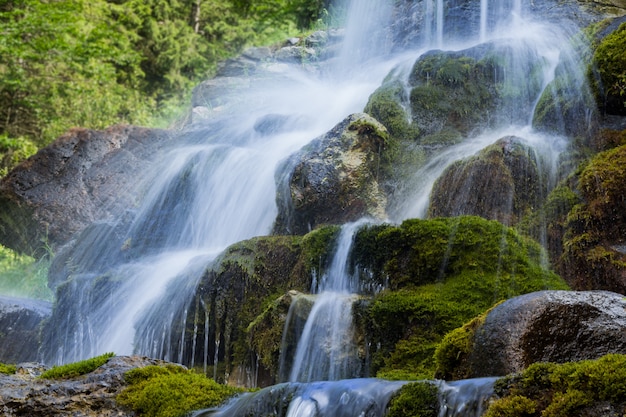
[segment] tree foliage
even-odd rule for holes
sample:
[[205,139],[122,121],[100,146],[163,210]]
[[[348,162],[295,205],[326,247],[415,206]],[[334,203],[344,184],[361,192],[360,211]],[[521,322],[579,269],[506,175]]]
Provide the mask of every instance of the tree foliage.
[[8,140],[22,138],[40,146],[44,146],[72,126],[102,128],[118,123],[155,124],[161,114],[175,104],[184,102],[191,88],[201,79],[210,76],[217,63],[252,43],[267,43],[286,36],[291,29],[311,26],[321,14],[329,0],[4,0],[0,5],[0,134]]

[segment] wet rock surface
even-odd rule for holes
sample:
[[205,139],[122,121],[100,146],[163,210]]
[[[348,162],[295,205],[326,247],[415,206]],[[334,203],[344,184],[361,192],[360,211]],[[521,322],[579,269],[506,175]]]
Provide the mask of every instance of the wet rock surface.
[[626,298],[620,294],[604,291],[575,292],[571,291],[542,291],[516,297],[506,301],[495,308],[487,315],[485,321],[475,332],[472,352],[469,357],[470,376],[474,377],[489,376],[499,376],[521,371],[533,363],[540,362],[551,362],[560,363],[598,358],[609,353],[626,353]]
[[288,160],[284,170],[288,186],[278,191],[279,214],[276,229],[278,233],[293,234],[303,234],[322,224],[340,224],[346,222],[355,221],[364,216],[380,219],[385,219],[386,197],[378,183],[379,175],[380,155],[385,145],[387,131],[381,124],[367,114],[354,114],[347,118],[326,134],[315,140]]
[[5,363],[15,363],[36,360],[39,347],[39,332],[41,323],[51,315],[52,305],[50,302],[3,296],[0,296],[0,362]]

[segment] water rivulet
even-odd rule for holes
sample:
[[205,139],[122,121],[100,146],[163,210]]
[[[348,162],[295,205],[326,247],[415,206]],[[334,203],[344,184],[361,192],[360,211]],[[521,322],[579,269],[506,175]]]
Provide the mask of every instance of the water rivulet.
[[[303,179],[318,176],[322,185],[332,179],[320,151],[304,165],[290,158],[319,148],[321,142],[312,142],[351,114],[365,111],[384,125],[384,132],[362,118],[352,122],[347,130],[382,140],[372,152],[377,167],[372,175],[385,198],[385,213],[344,226],[338,236],[332,263],[321,275],[309,274],[310,296],[292,298],[308,303],[308,317],[296,326],[297,306],[291,304],[285,323],[284,345],[276,385],[246,396],[223,411],[203,411],[220,415],[381,416],[391,395],[405,383],[369,379],[369,347],[353,330],[353,305],[381,291],[385,286],[362,283],[350,264],[352,237],[364,224],[397,223],[409,218],[478,214],[512,225],[531,207],[539,204],[559,179],[560,154],[569,147],[571,130],[584,129],[592,115],[584,104],[588,96],[579,62],[584,46],[571,40],[576,26],[566,19],[543,22],[539,15],[548,9],[547,1],[493,0],[353,1],[348,10],[343,42],[330,59],[305,65],[274,64],[260,77],[253,78],[254,86],[237,92],[233,111],[211,108],[212,116],[191,125],[164,149],[159,162],[142,180],[136,204],[114,218],[90,226],[59,256],[53,268],[58,297],[50,324],[44,331],[42,357],[48,363],[69,362],[107,352],[148,355],[203,368],[218,379],[229,379],[239,365],[231,363],[233,338],[242,338],[248,323],[235,323],[223,297],[245,297],[246,287],[211,283],[212,299],[196,295],[206,288],[206,270],[221,274],[230,255],[247,256],[245,246],[225,252],[236,243],[271,234],[277,218],[292,219],[292,211],[301,210],[299,229],[316,226],[308,220],[297,190],[311,184]],[[447,384],[436,382],[442,395],[442,416],[480,414],[480,399],[493,380]],[[260,359],[255,357],[244,367],[249,386],[258,383],[254,368]],[[353,158],[343,158],[343,167],[357,166]],[[367,151],[359,148],[349,155],[361,155]],[[344,196],[332,195],[338,206]],[[279,206],[276,194],[285,194]],[[285,220],[285,231],[294,225]]]

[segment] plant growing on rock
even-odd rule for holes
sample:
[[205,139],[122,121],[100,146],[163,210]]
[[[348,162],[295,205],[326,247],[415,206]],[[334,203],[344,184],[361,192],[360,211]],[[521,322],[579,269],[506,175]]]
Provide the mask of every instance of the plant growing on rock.
[[609,415],[622,415],[626,407],[626,355],[610,354],[598,359],[560,364],[550,363],[535,363],[521,373],[508,376],[496,382],[495,391],[498,399],[490,405],[484,417],[525,417],[565,417],[575,415],[586,416]]
[[114,353],[106,353],[96,357],[68,364],[55,366],[41,374],[40,378],[45,379],[67,379],[72,378],[89,373],[101,366],[105,364],[108,360],[114,356]]
[[202,375],[194,373],[181,366],[171,364],[164,366],[150,366],[134,369],[126,373],[125,380],[130,385],[118,395],[117,401],[121,404],[146,417],[176,417],[185,415],[190,411],[217,406],[223,403],[232,396],[242,392],[240,389],[219,384],[212,380]]
[[407,220],[399,226],[382,225],[366,227],[358,232],[355,239],[352,263],[364,281],[369,280],[372,286],[383,285],[387,288],[374,296],[370,302],[362,302],[358,308],[365,336],[372,346],[379,346],[372,354],[372,373],[388,378],[432,378],[435,370],[433,355],[445,334],[486,310],[501,300],[520,294],[548,288],[567,289],[566,284],[554,273],[544,268],[542,250],[539,245],[497,222],[469,216],[454,218],[441,218],[429,220]]

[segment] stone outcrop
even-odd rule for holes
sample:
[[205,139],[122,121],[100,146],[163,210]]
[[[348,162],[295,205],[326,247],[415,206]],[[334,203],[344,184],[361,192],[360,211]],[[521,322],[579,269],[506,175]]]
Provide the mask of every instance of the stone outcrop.
[[287,184],[278,190],[279,213],[275,229],[278,234],[303,234],[322,224],[339,224],[357,220],[365,216],[381,220],[386,217],[386,197],[378,182],[380,170],[381,156],[387,144],[388,134],[385,128],[368,114],[355,114],[350,116],[321,137],[313,141],[302,150],[291,157],[281,170],[286,181],[280,183]]
[[626,354],[626,300],[623,295],[602,291],[579,292],[567,291],[541,291],[512,298],[499,305],[488,313],[482,325],[478,326],[474,333],[472,350],[468,357],[468,377],[501,376],[523,370],[531,364],[538,362],[551,362],[560,363],[598,358],[609,353],[619,353]]
[[95,220],[106,218],[115,208],[132,206],[138,174],[146,170],[149,164],[158,154],[158,150],[170,137],[169,131],[128,126],[115,126],[105,130],[73,129],[11,171],[0,183],[0,243],[19,252],[41,255],[45,250],[54,249],[64,244],[73,236]]
[[514,224],[529,210],[540,205],[546,190],[541,190],[542,179],[546,174],[539,171],[538,156],[534,150],[525,144],[521,138],[507,137],[499,140],[494,144],[482,150],[478,155],[459,161],[448,167],[438,179],[432,189],[429,212],[430,217],[468,215],[476,215],[489,219],[497,220],[508,225]]
[[46,367],[31,363],[25,363],[17,365],[17,372],[13,375],[0,374],[0,411],[3,416],[76,417],[116,417],[120,416],[131,417],[136,415],[134,412],[118,405],[115,398],[127,385],[124,379],[124,374],[131,369],[153,365],[161,365],[165,362],[143,357],[113,357],[104,365],[89,374],[70,379],[58,380],[41,379],[39,377]]
[[0,363],[15,363],[33,361],[37,359],[39,347],[39,337],[40,327],[43,321],[51,315],[52,306],[50,302],[43,301],[0,296]]

